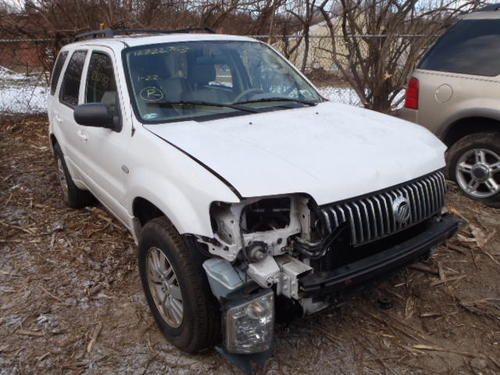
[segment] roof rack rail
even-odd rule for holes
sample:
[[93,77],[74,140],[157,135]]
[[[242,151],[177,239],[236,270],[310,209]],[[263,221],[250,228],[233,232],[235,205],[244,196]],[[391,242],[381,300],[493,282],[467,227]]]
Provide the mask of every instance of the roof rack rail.
[[189,28],[168,30],[156,29],[118,29],[114,30],[110,28],[100,30],[96,30],[82,33],[78,34],[74,37],[74,41],[79,41],[91,39],[106,38],[112,38],[119,35],[144,34],[169,34],[184,33],[203,32],[212,34],[216,33],[213,29],[206,27],[200,27],[196,28]]
[[483,7],[476,10],[476,11],[480,12],[487,11],[496,11],[500,10],[500,3],[495,3],[497,4],[489,4]]

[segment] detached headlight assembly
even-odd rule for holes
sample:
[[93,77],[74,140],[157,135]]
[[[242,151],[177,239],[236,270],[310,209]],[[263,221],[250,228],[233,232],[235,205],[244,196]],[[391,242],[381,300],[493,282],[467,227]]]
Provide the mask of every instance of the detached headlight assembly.
[[264,292],[255,297],[251,296],[243,302],[230,302],[226,307],[223,324],[224,330],[224,345],[226,350],[231,353],[248,354],[263,352],[270,349],[273,341],[274,321],[274,294],[272,290],[262,290]]

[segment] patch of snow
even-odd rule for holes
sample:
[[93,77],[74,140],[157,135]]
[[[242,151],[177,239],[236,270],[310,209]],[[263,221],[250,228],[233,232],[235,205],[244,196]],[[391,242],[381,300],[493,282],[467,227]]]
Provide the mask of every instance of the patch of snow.
[[352,88],[339,87],[327,86],[319,87],[318,90],[322,96],[334,102],[351,105],[361,106],[361,102],[359,97],[356,93]]
[[[341,87],[328,86],[318,87],[318,90],[322,96],[334,102],[351,105],[358,106],[362,106],[361,101],[355,90],[351,88]],[[401,90],[396,96],[392,102],[398,104],[392,109],[401,109],[404,104],[404,99],[405,91]]]
[[25,85],[10,85],[6,86],[0,85],[0,112],[15,113],[39,113],[46,112],[47,108],[47,96],[49,91],[48,87],[39,85],[27,84]]
[[0,66],[0,80],[4,81],[22,81],[30,78],[31,77],[21,74],[2,66]]
[[21,74],[0,65],[0,113],[35,113],[46,112],[46,107],[48,88],[43,74],[38,73],[28,74]]

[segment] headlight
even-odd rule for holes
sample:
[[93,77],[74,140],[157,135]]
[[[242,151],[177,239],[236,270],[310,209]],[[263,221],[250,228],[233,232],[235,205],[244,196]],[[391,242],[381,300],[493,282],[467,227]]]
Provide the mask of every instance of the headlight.
[[274,320],[274,294],[272,290],[269,290],[255,298],[236,305],[229,306],[225,312],[224,317],[224,345],[227,351],[233,353],[248,354],[262,352],[270,349],[273,340]]

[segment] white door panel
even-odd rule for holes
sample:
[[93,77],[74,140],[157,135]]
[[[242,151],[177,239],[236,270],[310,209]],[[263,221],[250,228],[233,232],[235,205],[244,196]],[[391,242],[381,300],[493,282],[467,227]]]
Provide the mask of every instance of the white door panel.
[[[126,122],[122,121],[125,127],[119,132],[105,128],[97,127],[80,126],[77,134],[82,152],[81,164],[91,189],[101,202],[123,221],[128,217],[127,212],[120,202],[124,199],[127,174],[123,171],[126,164],[127,151],[130,138],[130,132],[126,130]],[[119,103],[123,102],[116,87],[105,80],[107,72],[113,74],[112,79],[117,83],[116,66],[112,51],[104,48],[96,48],[91,51],[84,75],[85,90],[95,90],[90,93],[89,99],[86,91],[82,92],[82,103],[89,102],[103,102],[102,87],[95,88],[105,82],[103,86],[107,87],[104,92],[109,93],[109,85],[115,90]],[[109,61],[113,70],[109,70],[110,66],[102,67],[102,61]],[[119,111],[123,114],[125,110],[118,105]]]

